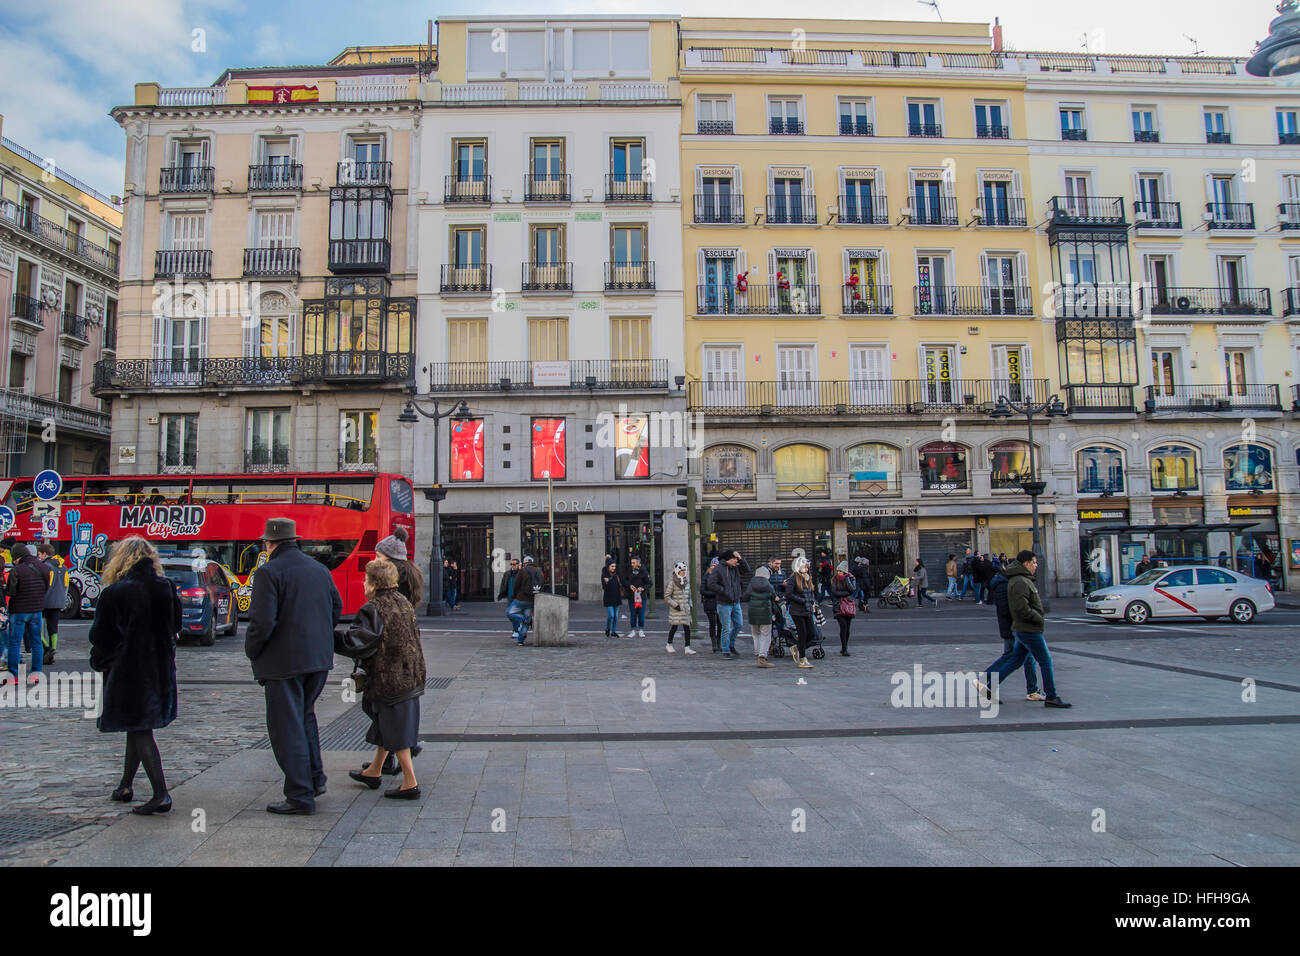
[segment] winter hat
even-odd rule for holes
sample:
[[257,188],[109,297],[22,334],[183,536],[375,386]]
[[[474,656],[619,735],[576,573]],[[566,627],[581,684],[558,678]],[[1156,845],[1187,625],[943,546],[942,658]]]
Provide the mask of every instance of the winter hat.
[[770,572],[769,568],[765,566],[762,566],[755,571],[755,577],[760,577],[764,579],[770,579]]
[[397,537],[404,545],[409,539],[409,533],[406,528],[398,526],[394,528],[392,533],[394,537]]
[[687,570],[687,566],[686,563],[680,561],[675,564],[674,569],[675,572],[682,572]]
[[736,557],[736,551],[729,549],[722,552],[719,556],[720,561],[724,562],[733,558]]
[[842,561],[837,565],[836,570],[839,572],[847,573],[849,567],[847,561]]
[[524,556],[522,559],[522,565],[530,565],[534,564],[534,559],[530,556]]
[[381,554],[393,560],[405,560],[406,556],[406,547],[403,541],[395,535],[391,535],[378,542],[376,546],[376,551]]
[[24,543],[14,543],[11,549],[11,558],[15,563],[21,559],[30,556],[30,551]]
[[796,572],[807,571],[810,566],[809,560],[805,557],[800,557],[794,558],[793,569]]
[[715,556],[711,559],[710,563],[710,567],[716,566],[719,562],[719,558]]

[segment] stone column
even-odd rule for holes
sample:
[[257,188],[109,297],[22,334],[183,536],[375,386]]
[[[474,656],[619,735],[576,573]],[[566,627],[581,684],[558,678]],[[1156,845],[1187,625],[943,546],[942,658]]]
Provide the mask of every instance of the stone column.
[[[602,596],[600,577],[606,546],[605,517],[603,513],[578,513],[578,555],[579,601],[599,601]],[[668,520],[665,516],[664,546],[668,548]],[[665,554],[665,566],[671,568],[671,563]],[[674,525],[681,525],[684,531],[684,522],[674,521]]]
[[[508,558],[521,558],[522,537],[521,518],[515,514],[498,514],[493,516],[493,536],[494,548],[501,548],[507,557],[505,564],[508,571]],[[494,571],[492,575],[494,599],[505,573]]]

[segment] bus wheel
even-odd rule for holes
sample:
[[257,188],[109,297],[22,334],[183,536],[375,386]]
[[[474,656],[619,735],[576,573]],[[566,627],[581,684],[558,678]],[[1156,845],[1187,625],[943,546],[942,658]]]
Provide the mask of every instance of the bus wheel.
[[60,615],[62,619],[74,620],[81,618],[81,586],[76,582],[70,582],[66,592],[64,606]]

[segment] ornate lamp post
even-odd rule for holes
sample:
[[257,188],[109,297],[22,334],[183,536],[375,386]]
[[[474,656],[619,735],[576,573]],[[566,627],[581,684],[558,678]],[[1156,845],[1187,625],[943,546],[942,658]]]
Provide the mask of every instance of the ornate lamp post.
[[418,404],[419,399],[411,396],[397,419],[401,424],[413,424],[418,422],[417,414],[434,422],[434,451],[433,455],[434,475],[433,487],[424,492],[433,505],[433,541],[429,565],[428,600],[426,616],[440,616],[442,612],[442,558],[439,509],[440,502],[446,497],[447,489],[440,483],[440,450],[439,427],[441,419],[448,418],[458,421],[470,418],[470,411],[465,401],[461,400],[452,408],[445,412],[441,411],[439,400],[433,400],[433,411],[428,411]]
[[[990,417],[1000,420],[1010,419],[1014,413],[1024,415],[1027,424],[1030,465],[1028,480],[1021,480],[1021,488],[1031,498],[1032,520],[1032,547],[1039,560],[1038,565],[1042,582],[1046,585],[1047,575],[1047,565],[1046,556],[1041,545],[1038,499],[1046,489],[1046,482],[1038,479],[1033,431],[1034,415],[1046,414],[1051,419],[1062,417],[1069,414],[1057,395],[1053,395],[1050,400],[1040,405],[1031,401],[1015,402],[1004,396],[999,397]],[[1042,597],[1045,610],[1050,605],[1044,592]]]
[[1300,72],[1300,3],[1295,0],[1285,0],[1277,5],[1279,16],[1271,22],[1268,37],[1259,43],[1255,52],[1246,65],[1247,72],[1255,76],[1281,78]]

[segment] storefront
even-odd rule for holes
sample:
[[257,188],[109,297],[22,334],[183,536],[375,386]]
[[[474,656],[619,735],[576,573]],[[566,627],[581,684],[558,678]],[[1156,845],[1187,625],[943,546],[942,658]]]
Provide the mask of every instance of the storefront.
[[1173,497],[1160,497],[1152,500],[1153,516],[1155,525],[1153,559],[1166,561],[1171,564],[1186,564],[1203,562],[1209,557],[1208,542],[1209,530],[1204,523],[1204,509],[1202,500]]
[[472,520],[441,521],[443,557],[448,560],[455,560],[460,574],[458,601],[494,600],[492,568],[493,534],[492,519],[486,516]]
[[1134,569],[1146,552],[1145,539],[1117,529],[1128,526],[1128,512],[1126,507],[1088,508],[1078,511],[1081,581],[1084,596],[1098,589],[1125,582],[1134,576]]
[[668,556],[664,555],[662,533],[657,533],[650,529],[654,538],[653,545],[649,537],[643,537],[642,530],[651,525],[648,516],[637,519],[621,516],[606,516],[605,530],[606,554],[614,558],[620,573],[625,576],[633,557],[640,559],[643,568],[650,570],[656,596],[662,596],[665,579],[665,567],[671,568],[678,560],[686,561],[685,553],[679,556]]
[[1228,510],[1231,539],[1230,559],[1232,567],[1243,574],[1272,581],[1279,586],[1281,581],[1281,547],[1276,506],[1236,504],[1229,498]]
[[802,555],[812,562],[819,549],[831,550],[835,520],[839,515],[839,511],[815,517],[776,519],[748,517],[743,520],[715,520],[716,543],[702,542],[704,568],[713,555],[723,550],[733,549],[740,552],[752,571],[772,556],[781,557],[787,570],[792,558]]
[[909,517],[915,518],[917,508],[913,507],[884,507],[849,508],[845,510],[849,562],[860,556],[868,560],[873,594],[877,594],[897,576],[907,576],[904,548],[904,522]]
[[553,526],[554,547],[552,552],[552,524],[547,518],[527,518],[521,522],[521,554],[532,556],[543,577],[544,590],[577,599],[579,582],[578,559],[578,528],[576,516],[555,519]]

